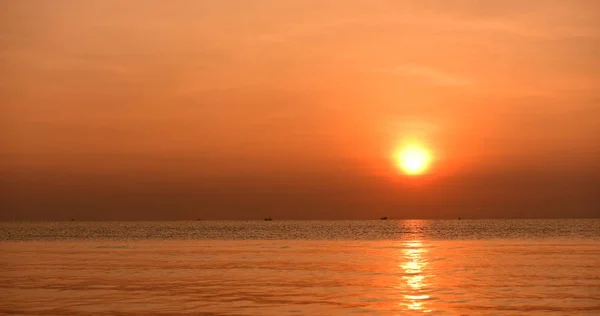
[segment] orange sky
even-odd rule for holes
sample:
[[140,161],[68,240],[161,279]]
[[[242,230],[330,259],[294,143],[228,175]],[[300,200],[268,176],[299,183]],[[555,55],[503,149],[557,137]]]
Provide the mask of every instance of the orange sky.
[[[259,219],[266,215],[290,219],[368,219],[386,215],[392,218],[514,217],[599,217],[600,209],[600,2],[596,1],[217,1],[34,1],[0,0],[0,204],[0,219],[228,219]],[[397,172],[390,157],[405,138],[416,139],[432,149],[436,159],[426,176],[408,177]]]

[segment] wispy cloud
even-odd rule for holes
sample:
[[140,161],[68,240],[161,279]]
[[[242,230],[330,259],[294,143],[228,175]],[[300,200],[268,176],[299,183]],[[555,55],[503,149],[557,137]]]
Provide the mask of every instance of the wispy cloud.
[[[481,14],[477,13],[473,15],[448,12],[437,12],[419,11],[418,14],[409,9],[403,10],[396,9],[386,13],[369,14],[365,13],[355,13],[347,14],[332,12],[332,18],[324,21],[319,19],[297,22],[286,22],[279,28],[274,28],[272,31],[251,36],[254,40],[274,42],[283,42],[305,36],[317,36],[323,33],[344,29],[352,31],[356,29],[373,27],[380,31],[385,28],[396,29],[400,27],[410,27],[420,31],[435,30],[466,32],[494,32],[529,38],[547,39],[582,38],[598,38],[600,34],[596,28],[597,22],[586,22],[587,15],[577,11],[570,14],[552,11],[539,13],[514,9],[516,13],[508,15],[494,15],[481,18]],[[574,17],[581,17],[582,23]],[[576,8],[581,11],[581,6]]]
[[450,86],[460,86],[471,85],[473,81],[467,78],[425,66],[413,64],[404,64],[391,68],[377,69],[376,72],[384,73],[392,75],[411,77],[424,81],[431,84]]

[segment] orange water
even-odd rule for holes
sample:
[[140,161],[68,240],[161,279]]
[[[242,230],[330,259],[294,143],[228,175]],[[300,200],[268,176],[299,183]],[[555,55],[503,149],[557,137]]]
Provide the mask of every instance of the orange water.
[[[395,315],[422,313],[452,315],[600,315],[600,240],[578,236],[574,229],[567,236],[543,236],[539,238],[501,238],[445,239],[424,235],[413,238],[354,240],[295,240],[157,239],[72,238],[68,240],[40,240],[16,241],[6,237],[0,245],[3,254],[0,260],[0,313],[34,315],[163,315],[167,314],[244,315]],[[412,225],[426,225],[421,222]]]

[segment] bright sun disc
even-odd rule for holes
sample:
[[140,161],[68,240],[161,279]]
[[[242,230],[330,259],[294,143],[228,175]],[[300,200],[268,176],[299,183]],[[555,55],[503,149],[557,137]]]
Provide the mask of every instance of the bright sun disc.
[[412,175],[416,175],[424,173],[428,167],[431,161],[431,154],[425,149],[418,146],[410,146],[406,147],[399,151],[396,157],[397,163],[399,167],[405,174]]

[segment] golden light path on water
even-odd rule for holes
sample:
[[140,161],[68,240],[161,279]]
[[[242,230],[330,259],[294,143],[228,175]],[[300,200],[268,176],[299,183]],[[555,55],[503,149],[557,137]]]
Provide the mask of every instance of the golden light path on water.
[[428,264],[425,256],[428,251],[418,239],[404,242],[402,253],[403,262],[398,266],[404,271],[403,282],[400,287],[404,293],[403,297],[404,301],[400,305],[405,309],[424,312],[431,312],[431,310],[425,305],[430,296],[424,291],[429,278],[434,276],[427,274],[426,268]]

